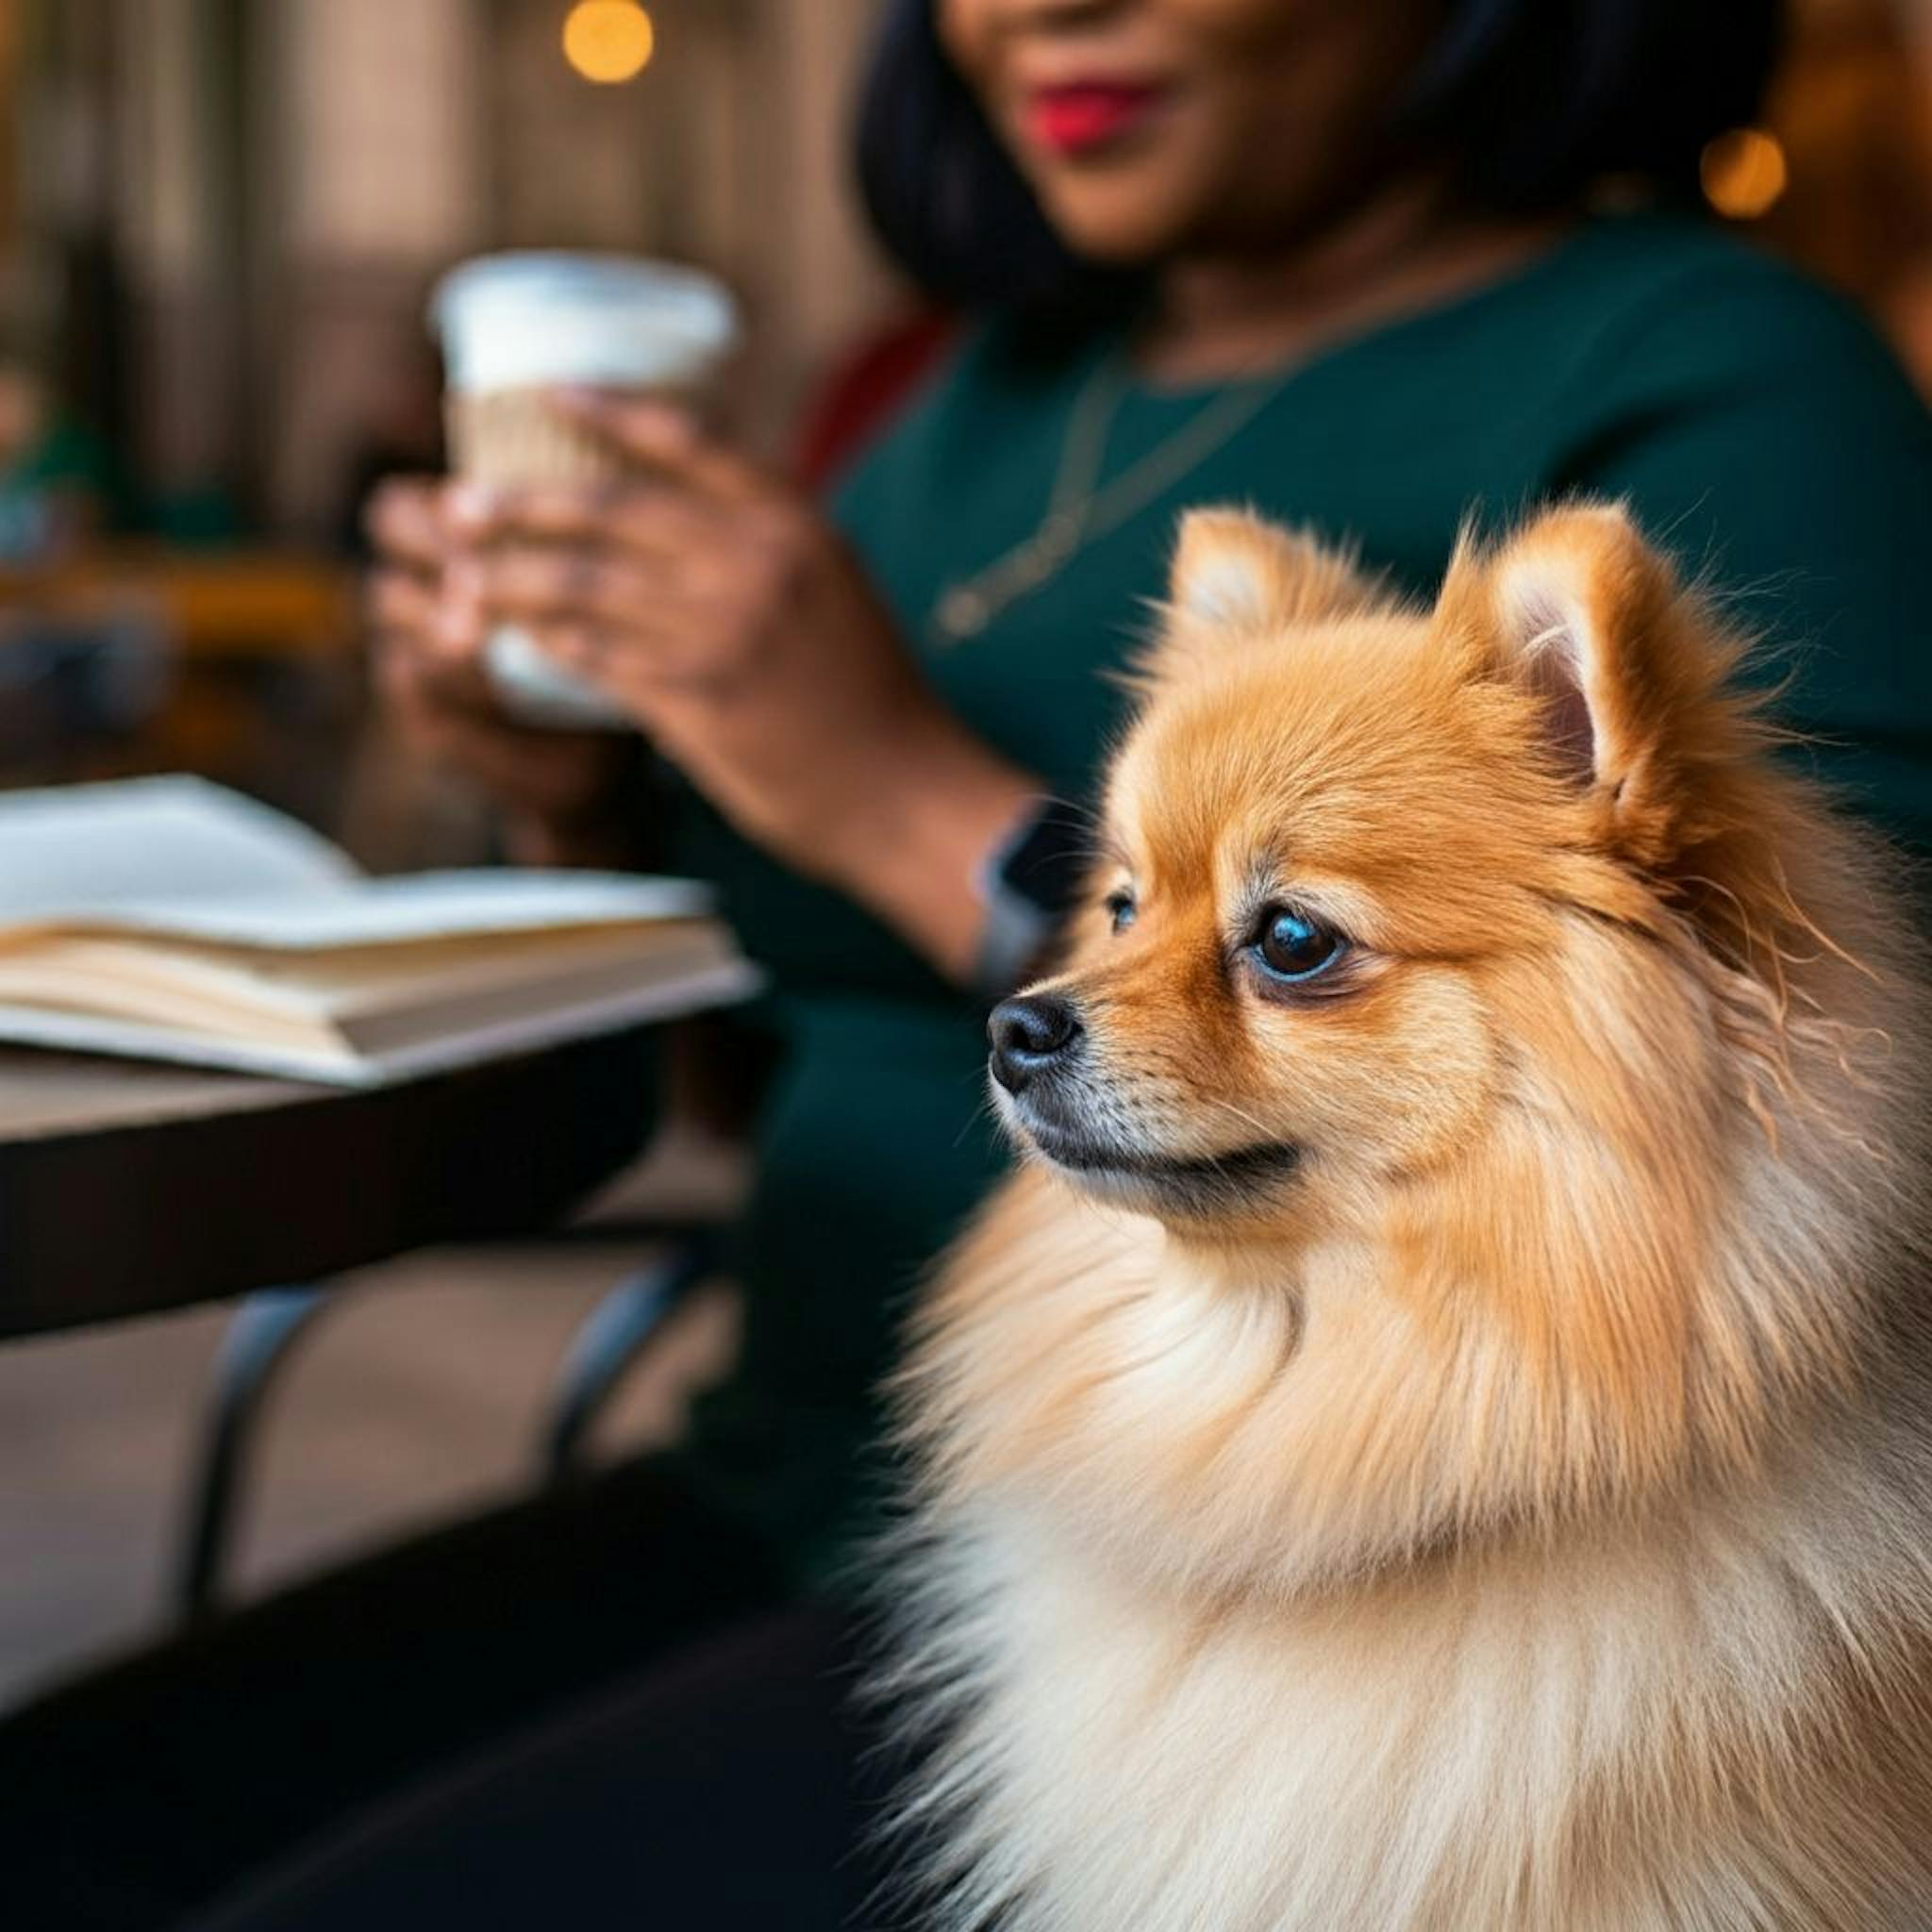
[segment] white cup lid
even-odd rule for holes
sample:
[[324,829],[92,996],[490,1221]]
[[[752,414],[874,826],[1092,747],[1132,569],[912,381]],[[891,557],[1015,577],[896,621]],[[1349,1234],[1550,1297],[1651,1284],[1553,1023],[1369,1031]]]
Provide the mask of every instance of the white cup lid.
[[429,320],[441,341],[451,385],[472,391],[561,383],[599,386],[651,386],[700,381],[732,352],[740,339],[739,306],[724,284],[696,269],[641,258],[557,252],[519,252],[482,257],[460,265],[442,279],[432,295]]

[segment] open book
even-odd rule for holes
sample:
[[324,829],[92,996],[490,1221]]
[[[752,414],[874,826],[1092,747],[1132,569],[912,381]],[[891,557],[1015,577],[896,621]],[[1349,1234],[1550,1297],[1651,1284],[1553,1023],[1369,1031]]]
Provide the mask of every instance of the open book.
[[758,979],[708,909],[706,889],[686,881],[577,873],[491,870],[371,879],[319,836],[265,807],[194,778],[170,777],[0,796],[0,1039],[262,1072],[356,1086],[374,1085],[740,998]]

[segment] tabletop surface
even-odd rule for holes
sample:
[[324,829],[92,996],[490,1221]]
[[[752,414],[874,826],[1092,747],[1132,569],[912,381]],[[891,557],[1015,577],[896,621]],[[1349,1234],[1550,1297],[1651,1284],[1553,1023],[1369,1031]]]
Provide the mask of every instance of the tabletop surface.
[[424,1244],[527,1233],[550,1224],[637,1154],[655,1113],[656,1028],[641,1026],[375,1091],[350,1091],[25,1049],[0,1049],[0,1339],[159,1310],[272,1286],[303,1284]]
[[287,1082],[85,1056],[0,1048],[0,1145],[55,1135],[91,1132],[284,1106],[320,1098],[326,1090]]

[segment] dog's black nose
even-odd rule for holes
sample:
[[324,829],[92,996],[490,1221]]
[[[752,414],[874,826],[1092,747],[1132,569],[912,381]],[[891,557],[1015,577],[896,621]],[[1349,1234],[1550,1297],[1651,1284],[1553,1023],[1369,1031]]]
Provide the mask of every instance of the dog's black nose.
[[991,1064],[994,1078],[1009,1091],[1018,1093],[1027,1082],[1063,1058],[1080,1038],[1083,1031],[1074,1002],[1060,995],[1048,993],[1008,999],[997,1005],[990,1017]]

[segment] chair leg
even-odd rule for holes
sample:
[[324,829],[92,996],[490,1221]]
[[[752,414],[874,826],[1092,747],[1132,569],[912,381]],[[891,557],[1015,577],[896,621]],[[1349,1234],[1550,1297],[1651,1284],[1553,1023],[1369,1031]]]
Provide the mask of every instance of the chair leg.
[[559,1373],[545,1422],[541,1450],[545,1478],[555,1484],[580,1469],[589,1434],[624,1379],[662,1329],[667,1318],[712,1267],[712,1244],[704,1237],[685,1237],[661,1257],[619,1283],[601,1299],[576,1330]]
[[268,1389],[275,1374],[330,1298],[325,1289],[294,1288],[260,1291],[246,1298],[229,1323],[216,1359],[210,1403],[194,1470],[186,1524],[172,1589],[174,1607],[184,1620],[201,1616],[215,1607],[230,1545],[246,1455]]

